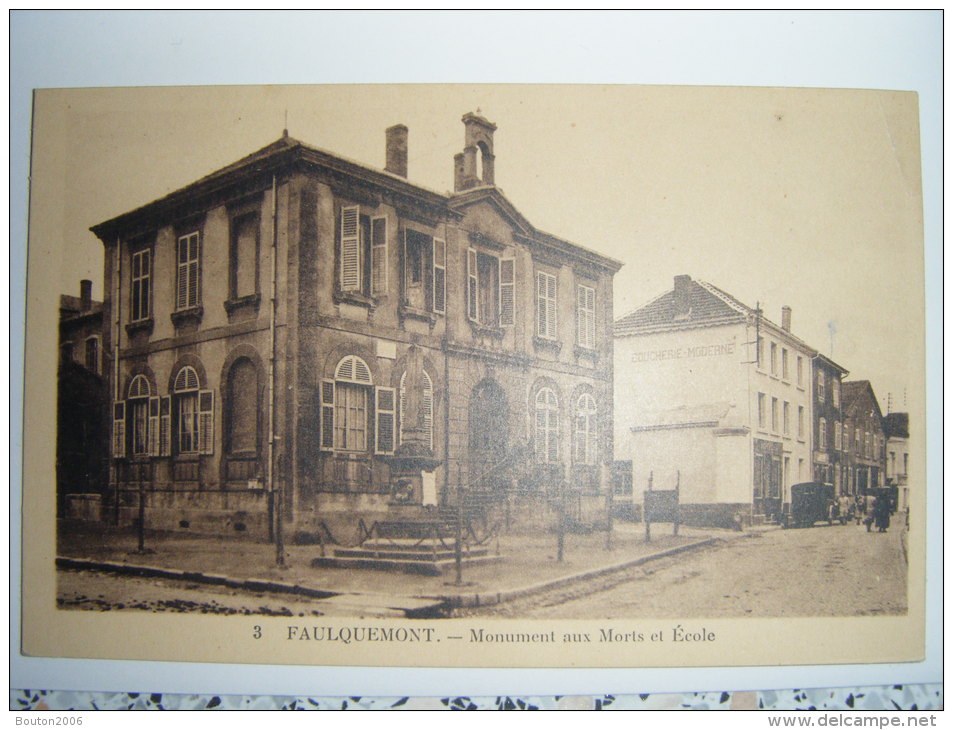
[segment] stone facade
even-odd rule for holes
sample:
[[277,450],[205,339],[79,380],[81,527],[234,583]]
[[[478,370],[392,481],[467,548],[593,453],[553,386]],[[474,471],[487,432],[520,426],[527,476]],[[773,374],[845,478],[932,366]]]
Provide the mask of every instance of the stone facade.
[[464,117],[465,149],[454,161],[455,192],[444,196],[406,181],[408,130],[400,124],[386,131],[386,170],[371,170],[285,136],[267,147],[156,202],[93,227],[106,248],[105,346],[117,354],[117,368],[109,375],[114,399],[109,504],[119,522],[133,519],[135,495],[143,487],[150,527],[269,536],[279,516],[286,532],[307,539],[330,534],[343,542],[373,520],[411,520],[460,503],[492,510],[550,501],[553,490],[568,494],[572,514],[591,523],[605,506],[612,453],[612,276],[622,264],[533,227],[494,185],[492,139],[496,126],[472,113]]

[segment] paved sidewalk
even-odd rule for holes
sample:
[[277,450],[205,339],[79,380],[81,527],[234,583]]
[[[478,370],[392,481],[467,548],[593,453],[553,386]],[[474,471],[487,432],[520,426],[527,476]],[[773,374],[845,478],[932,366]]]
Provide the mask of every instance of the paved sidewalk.
[[[380,594],[411,599],[430,598],[449,607],[488,605],[587,578],[677,552],[744,535],[736,532],[682,527],[678,537],[672,535],[671,525],[653,525],[652,542],[644,542],[644,526],[621,523],[614,529],[611,550],[606,550],[605,532],[587,535],[565,534],[564,561],[556,562],[556,536],[552,534],[505,536],[498,541],[503,561],[492,565],[463,566],[462,585],[456,585],[453,569],[438,577],[393,572],[311,567],[311,560],[320,555],[320,546],[286,546],[286,568],[277,568],[275,546],[236,539],[146,532],[146,553],[138,553],[136,531],[89,524],[62,523],[58,543],[58,554],[61,567],[84,567],[135,572],[134,566],[150,569],[146,574],[255,590],[294,594],[322,599],[340,595],[365,595],[370,603]],[[408,615],[422,606],[417,601],[407,600]]]

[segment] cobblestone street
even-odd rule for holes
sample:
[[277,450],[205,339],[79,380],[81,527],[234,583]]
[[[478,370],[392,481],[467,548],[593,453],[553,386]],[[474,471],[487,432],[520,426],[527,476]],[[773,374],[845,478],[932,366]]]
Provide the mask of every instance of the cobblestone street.
[[713,547],[651,562],[604,580],[592,581],[495,607],[467,612],[472,616],[603,619],[686,617],[779,617],[850,616],[900,614],[906,612],[906,568],[901,545],[901,527],[899,523],[886,533],[867,532],[864,527],[851,524],[755,533],[743,539],[718,544]]

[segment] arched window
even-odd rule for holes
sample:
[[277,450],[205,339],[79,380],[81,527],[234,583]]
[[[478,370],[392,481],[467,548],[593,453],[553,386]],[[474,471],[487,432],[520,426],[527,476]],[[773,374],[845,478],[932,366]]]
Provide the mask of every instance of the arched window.
[[[422,406],[424,411],[424,424],[427,434],[428,442],[432,450],[433,446],[433,391],[432,380],[427,372],[423,370],[424,388],[422,396],[423,400]],[[399,384],[399,430],[400,442],[402,443],[404,439],[405,419],[405,409],[406,395],[405,391],[406,371],[401,376]]]
[[346,356],[339,363],[335,371],[333,386],[333,449],[343,451],[362,452],[368,450],[368,425],[369,419],[368,396],[373,383],[369,368],[365,361],[356,356]]
[[574,461],[578,464],[594,464],[596,459],[596,407],[594,399],[588,394],[582,394],[577,401],[575,417],[574,450]]
[[149,409],[151,393],[150,383],[146,377],[140,374],[134,377],[129,386],[127,401],[128,414],[131,436],[131,451],[133,455],[146,455],[151,452],[149,440]]
[[535,451],[537,460],[549,463],[555,463],[559,461],[559,421],[558,400],[556,394],[549,388],[543,388],[538,391],[535,400]]
[[224,399],[224,406],[227,410],[226,436],[225,443],[226,452],[231,455],[251,456],[258,452],[259,391],[258,369],[250,359],[244,357],[235,361],[229,370]]
[[212,454],[214,449],[214,399],[212,390],[200,390],[200,380],[195,368],[186,365],[177,374],[173,384],[172,403],[175,425],[175,443],[178,454]]

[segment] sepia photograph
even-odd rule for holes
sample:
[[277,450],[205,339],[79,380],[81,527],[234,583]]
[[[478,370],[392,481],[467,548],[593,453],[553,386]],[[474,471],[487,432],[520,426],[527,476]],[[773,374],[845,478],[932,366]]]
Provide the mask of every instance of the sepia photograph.
[[29,251],[26,413],[24,505],[24,652],[42,656],[433,666],[688,666],[918,661],[924,657],[925,505],[925,343],[923,230],[917,95],[899,91],[659,86],[367,85],[37,90],[35,94]]

